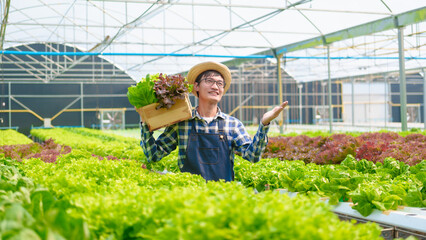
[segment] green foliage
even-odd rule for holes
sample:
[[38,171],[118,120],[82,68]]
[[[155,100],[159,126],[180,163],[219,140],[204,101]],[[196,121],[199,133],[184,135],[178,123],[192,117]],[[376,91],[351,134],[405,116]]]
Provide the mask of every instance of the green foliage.
[[127,138],[111,134],[104,133],[100,130],[67,128],[56,128],[52,129],[32,129],[31,134],[36,137],[40,138],[42,140],[54,139],[56,143],[68,146],[74,149],[86,150],[95,155],[104,157],[111,156],[116,158],[137,159],[141,160],[146,159],[139,144],[139,140],[132,138]]
[[406,194],[405,190],[401,188],[401,186],[384,182],[370,182],[368,183],[362,184],[362,187],[358,188],[354,191],[348,194],[352,199],[355,205],[352,207],[355,209],[363,216],[367,216],[372,213],[375,208],[382,211],[391,210],[396,210],[398,206],[402,205],[403,201],[403,198]]
[[33,142],[33,141],[23,134],[18,132],[18,131],[12,129],[8,129],[6,130],[0,130],[0,146],[3,145],[8,145],[25,144],[29,144]]
[[139,144],[139,140],[128,137],[124,137],[94,129],[80,128],[61,128],[59,129],[34,129],[30,131],[32,135],[41,139],[46,140],[51,138],[55,140],[55,142],[65,145],[70,146],[75,150],[82,150],[79,152],[87,157],[95,156],[105,157],[109,159],[130,159],[139,161],[144,164],[145,164],[148,169],[161,172],[165,170],[171,172],[180,172],[177,161],[178,150],[176,150],[158,162],[152,162],[148,163]]
[[418,164],[414,166],[411,166],[409,170],[410,170],[410,172],[414,174],[421,173],[426,173],[426,160],[421,161],[419,164]]
[[161,161],[155,162],[151,162],[143,161],[147,168],[154,171],[160,171],[158,172],[166,171],[176,173],[180,172],[177,159],[178,157],[178,149],[176,149],[173,151],[168,155],[162,158]]
[[[104,133],[91,129],[62,129],[49,133],[42,131],[37,133],[44,136],[55,135],[65,143],[75,146],[74,150],[69,154],[62,156],[56,164],[45,164],[37,160],[26,161],[24,167],[26,173],[38,182],[47,186],[54,194],[56,198],[72,203],[72,217],[85,219],[98,236],[102,238],[115,238],[141,236],[145,237],[160,236],[158,232],[146,234],[148,224],[155,222],[158,230],[159,216],[149,215],[152,208],[157,209],[154,205],[140,206],[135,201],[149,202],[164,195],[168,199],[176,199],[169,192],[181,191],[183,195],[196,199],[197,196],[185,195],[185,191],[204,191],[209,185],[199,176],[181,173],[177,165],[177,149],[161,161],[154,163],[147,163],[143,155],[136,161],[132,160],[108,161],[93,157],[91,152],[98,152],[90,146],[90,140],[101,146],[99,154],[115,154],[111,156],[126,156],[121,149],[132,148],[137,145],[137,149],[141,151],[137,140]],[[235,163],[235,177],[243,186],[256,189],[264,195],[265,188],[274,189],[283,188],[306,195],[314,194],[329,198],[329,203],[336,204],[340,201],[352,201],[355,209],[364,215],[370,214],[374,209],[383,210],[395,209],[399,206],[425,207],[426,202],[425,179],[426,181],[425,161],[411,167],[404,163],[388,157],[382,162],[373,163],[364,159],[358,160],[351,155],[347,155],[340,165],[319,165],[302,161],[282,161],[278,159],[264,159],[255,165],[237,156]],[[135,216],[137,211],[148,215],[150,220],[132,217],[128,224],[124,224],[119,216]],[[319,139],[307,139],[318,146],[327,145],[328,140]],[[306,140],[292,141],[293,145],[303,146]],[[339,148],[340,145],[328,144],[327,149]],[[171,174],[157,174],[165,170]],[[89,216],[101,216],[93,220]],[[160,191],[160,196],[151,191]],[[164,218],[170,219],[170,215],[163,215]],[[227,208],[222,206],[214,206],[218,208]],[[342,135],[336,138],[343,139]],[[168,206],[174,204],[167,202]],[[104,202],[108,204],[103,207]],[[177,210],[172,210],[177,214]],[[146,195],[150,196],[147,200]]]
[[159,74],[153,75],[149,75],[148,73],[148,75],[135,85],[128,88],[127,96],[130,103],[131,104],[137,108],[138,108],[154,103],[158,102],[158,100],[155,93],[154,88],[155,81],[158,80]]
[[415,179],[412,181],[418,181],[421,183],[418,188],[411,188],[408,193],[406,199],[407,204],[411,206],[418,207],[422,207],[426,206],[426,160],[423,160],[422,162],[414,166],[410,167],[410,171],[413,175],[414,173]]
[[71,153],[59,159],[56,164],[48,164],[36,159],[26,160],[22,167],[26,174],[50,189],[57,198],[72,204],[68,211],[72,217],[85,219],[97,239],[134,239],[138,238],[161,239],[347,239],[350,233],[351,239],[380,239],[380,228],[375,224],[356,224],[339,220],[337,216],[329,211],[329,206],[318,201],[316,196],[300,196],[292,199],[285,195],[270,191],[255,194],[253,190],[235,182],[206,182],[202,177],[186,173],[178,173],[161,175],[141,167],[139,162],[129,160],[113,161],[100,161],[96,158],[85,156],[85,152],[73,150]]
[[377,164],[381,167],[377,170],[379,173],[385,174],[389,174],[394,178],[397,176],[404,174],[409,174],[409,172],[410,166],[406,164],[403,162],[398,161],[393,158],[385,158],[383,162],[383,164]]
[[69,204],[59,201],[47,190],[35,185],[32,179],[24,176],[23,172],[19,170],[20,164],[13,160],[0,158],[0,239],[92,239],[87,224],[80,218],[73,218],[67,212]]
[[128,88],[127,95],[130,103],[137,108],[143,107],[150,104],[159,102],[157,109],[162,108],[169,108],[175,104],[176,100],[185,98],[185,94],[191,93],[193,85],[189,84],[183,76],[179,74],[173,75],[160,74],[150,75],[148,75],[135,85]]
[[238,157],[235,163],[235,174],[236,180],[241,182],[244,186],[255,188],[259,191],[264,191],[266,186],[270,189],[286,189],[291,192],[298,192],[303,194],[316,193],[324,197],[329,197],[330,204],[336,204],[340,201],[346,201],[350,199],[355,204],[354,208],[364,215],[369,215],[374,209],[385,210],[396,209],[397,206],[426,207],[426,193],[425,189],[426,173],[423,169],[426,164],[412,167],[414,174],[410,172],[410,167],[404,163],[391,158],[385,159],[384,163],[374,163],[364,160],[358,161],[349,154],[340,165],[328,165],[306,164],[302,161],[281,161],[277,159],[263,159],[254,165]]
[[376,165],[372,162],[364,159],[357,161],[352,155],[348,155],[345,159],[346,160],[342,161],[341,165],[348,168],[348,169],[355,170],[361,173],[372,173],[372,174],[376,173],[376,169],[377,169]]

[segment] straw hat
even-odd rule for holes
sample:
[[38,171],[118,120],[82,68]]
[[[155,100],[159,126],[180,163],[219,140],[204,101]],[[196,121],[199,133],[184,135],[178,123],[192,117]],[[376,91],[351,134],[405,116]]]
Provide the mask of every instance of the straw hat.
[[[208,70],[213,70],[217,71],[223,76],[225,83],[224,93],[229,89],[231,82],[232,78],[231,77],[231,73],[228,67],[220,63],[209,61],[210,62],[206,62],[200,63],[192,67],[189,71],[187,77],[187,79],[190,84],[194,84],[198,76],[204,72]],[[197,96],[196,92],[194,87],[192,93],[196,96]]]

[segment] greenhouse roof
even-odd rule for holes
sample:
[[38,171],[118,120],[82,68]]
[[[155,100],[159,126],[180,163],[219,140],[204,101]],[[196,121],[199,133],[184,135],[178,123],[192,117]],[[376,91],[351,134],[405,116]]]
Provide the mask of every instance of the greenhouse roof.
[[[341,0],[275,0],[253,1],[232,0],[176,1],[113,0],[79,0],[69,1],[47,0],[33,0],[19,1],[1,0],[2,30],[1,42],[4,55],[11,54],[18,46],[36,43],[57,43],[75,47],[82,51],[77,53],[87,56],[91,54],[100,55],[124,70],[136,81],[147,74],[161,72],[170,74],[188,71],[193,65],[206,60],[225,62],[230,65],[258,58],[268,58],[275,62],[276,56],[283,57],[283,68],[297,81],[325,80],[328,76],[327,53],[329,49],[331,62],[331,77],[335,78],[398,71],[398,27],[403,27],[406,69],[426,69],[426,8],[424,0],[359,0],[355,1]],[[52,54],[64,54],[56,50],[46,49],[45,55]],[[61,73],[70,70],[74,64],[63,65]],[[21,54],[27,55],[35,50],[29,49]]]

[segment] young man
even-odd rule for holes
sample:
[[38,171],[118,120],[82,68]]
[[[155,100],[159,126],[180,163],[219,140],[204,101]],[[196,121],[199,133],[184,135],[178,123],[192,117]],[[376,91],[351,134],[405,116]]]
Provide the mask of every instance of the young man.
[[179,146],[178,162],[181,171],[199,174],[207,180],[219,180],[232,181],[234,177],[234,151],[239,152],[243,158],[254,163],[259,161],[267,143],[267,133],[269,129],[269,123],[288,105],[287,101],[264,114],[256,134],[252,140],[241,122],[237,119],[224,113],[219,109],[218,104],[230,86],[232,80],[230,70],[224,64],[213,62],[203,62],[191,68],[187,77],[189,83],[194,84],[193,93],[199,100],[199,104],[193,112],[191,119],[166,127],[163,133],[156,140],[145,123],[141,123],[141,145],[148,161],[159,161]]

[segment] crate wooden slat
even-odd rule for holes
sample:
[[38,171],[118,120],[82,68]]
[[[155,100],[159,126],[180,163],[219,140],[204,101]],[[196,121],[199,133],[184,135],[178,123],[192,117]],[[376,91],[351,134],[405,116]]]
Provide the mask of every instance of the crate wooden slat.
[[192,116],[192,107],[188,95],[185,95],[185,98],[177,100],[175,104],[169,109],[164,108],[156,109],[158,103],[151,104],[146,106],[142,108],[142,118],[144,122],[148,125],[150,131],[153,131],[191,118]]

